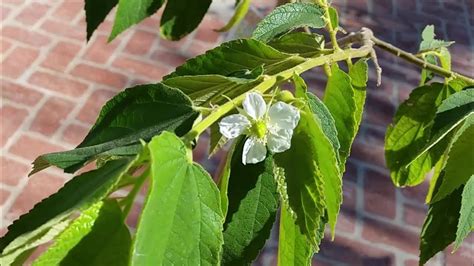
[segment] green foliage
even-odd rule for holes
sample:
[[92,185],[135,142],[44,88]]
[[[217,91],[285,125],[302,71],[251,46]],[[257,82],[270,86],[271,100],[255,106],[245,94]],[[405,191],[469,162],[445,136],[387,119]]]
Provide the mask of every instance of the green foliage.
[[251,0],[244,0],[240,1],[236,1],[236,10],[234,14],[227,24],[221,28],[216,31],[220,32],[225,32],[230,30],[231,28],[240,23],[240,21],[244,18],[247,13],[250,6]]
[[104,202],[99,202],[83,212],[81,216],[59,235],[54,244],[34,262],[33,266],[48,265],[95,265],[115,265],[119,266],[128,264],[131,241],[130,233],[123,221],[122,216],[122,212],[116,200],[109,200]]
[[270,231],[273,225],[279,203],[277,189],[277,184],[273,175],[274,165],[272,156],[268,156],[264,162],[252,165],[242,165],[242,152],[244,139],[238,141],[231,157],[230,164],[227,166],[230,172],[227,190],[227,196],[229,204],[226,220],[224,224],[224,240],[222,265],[246,265],[251,263],[256,257],[262,248],[270,234]]
[[465,238],[469,235],[468,234],[474,230],[474,174],[469,180],[464,187],[462,194],[462,199],[460,213],[459,221],[457,226],[456,237],[454,247],[454,249],[457,249]]
[[[433,25],[429,25],[425,27],[422,33],[422,41],[420,44],[419,51],[426,61],[433,64],[437,64],[439,60],[443,68],[450,70],[451,68],[451,57],[449,52],[447,48],[455,42],[453,42],[435,39],[435,31]],[[424,84],[432,79],[433,79],[434,75],[430,70],[423,69],[421,75],[421,84]]]
[[310,3],[289,3],[284,5],[283,5],[276,8],[259,23],[253,33],[252,38],[265,42],[269,41],[278,35],[300,27],[309,26],[315,28],[321,28],[325,26],[325,22],[322,17],[324,12],[320,6]]
[[270,41],[268,44],[274,48],[282,52],[294,54],[298,54],[304,57],[311,57],[316,55],[321,52],[324,48],[324,37],[320,35],[311,34],[302,32],[293,32],[281,36]]
[[223,240],[222,231],[223,216],[221,211],[220,198],[218,190],[208,173],[200,166],[192,162],[189,148],[175,135],[169,132],[163,132],[160,136],[154,137],[148,145],[151,158],[151,183],[147,198],[140,218],[133,246],[131,261],[132,265],[159,265],[170,261],[179,264],[203,264],[216,265],[220,260]]
[[119,0],[106,0],[102,1],[90,0],[85,0],[85,11],[86,15],[87,33],[87,41],[91,38],[93,33],[97,28],[105,19],[109,13],[117,4]]
[[189,131],[198,113],[194,108],[190,99],[178,90],[159,83],[159,84],[140,85],[123,91],[107,102],[102,109],[96,123],[82,142],[76,149],[70,151],[50,153],[39,157],[35,160],[32,174],[52,165],[63,169],[67,172],[73,172],[80,168],[89,161],[104,156],[118,156],[136,154],[140,151],[140,147],[132,144],[138,144],[141,139],[147,140],[164,130],[173,131],[180,136]]

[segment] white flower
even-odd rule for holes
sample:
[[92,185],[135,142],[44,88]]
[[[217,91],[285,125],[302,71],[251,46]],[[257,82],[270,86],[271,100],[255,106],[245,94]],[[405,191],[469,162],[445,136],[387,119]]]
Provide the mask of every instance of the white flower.
[[255,164],[264,160],[267,153],[267,148],[274,153],[279,153],[287,150],[290,148],[293,131],[300,119],[300,114],[298,109],[290,105],[283,102],[277,102],[267,109],[267,106],[263,98],[259,93],[252,92],[247,94],[242,104],[244,111],[240,114],[236,114],[225,117],[219,122],[220,133],[228,139],[232,139],[242,135],[247,135],[248,137],[244,144],[242,159],[242,164]]

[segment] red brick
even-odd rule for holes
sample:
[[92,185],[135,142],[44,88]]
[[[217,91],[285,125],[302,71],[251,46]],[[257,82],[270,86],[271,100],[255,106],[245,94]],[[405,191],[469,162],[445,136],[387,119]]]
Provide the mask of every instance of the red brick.
[[2,5],[0,12],[0,20],[2,20],[2,21],[6,19],[10,13],[11,11],[11,9],[7,7],[3,6]]
[[190,38],[190,37],[187,36],[177,41],[169,41],[164,39],[160,39],[159,42],[160,47],[162,47],[170,49],[170,51],[176,51],[183,47],[186,43],[187,44]]
[[355,141],[352,147],[351,153],[351,157],[352,159],[356,159],[364,162],[385,168],[384,149],[383,147],[369,144],[360,142],[361,141]]
[[60,188],[64,185],[64,179],[57,176],[41,172],[29,178],[27,185],[22,192],[16,199],[14,203],[7,216],[11,220],[18,218],[22,214],[27,212],[37,203],[43,199],[56,192]]
[[0,189],[0,206],[1,206],[7,201],[10,196],[11,193],[8,191],[4,189]]
[[48,37],[42,34],[35,32],[26,30],[16,26],[4,26],[2,30],[2,36],[5,37],[36,47],[40,47],[49,44],[50,40]]
[[391,181],[389,176],[373,171],[366,171],[364,178],[364,208],[367,212],[378,215],[388,218],[395,219],[396,211],[396,200],[395,189]]
[[54,97],[49,99],[41,108],[32,124],[30,130],[38,132],[46,136],[52,136],[57,130],[67,117],[69,113],[73,110],[74,104],[73,102],[67,101],[56,97]]
[[203,19],[198,27],[195,37],[198,41],[199,40],[209,43],[215,43],[219,38],[221,34],[220,33],[215,31],[223,27],[224,23],[216,16],[211,14],[207,14]]
[[45,72],[36,72],[30,77],[29,82],[31,83],[51,91],[70,96],[77,97],[81,96],[86,91],[88,87],[85,83],[73,80],[57,74],[55,75]]
[[184,64],[187,59],[187,57],[176,52],[164,50],[158,50],[153,53],[151,57],[154,60],[172,69],[183,64]]
[[148,32],[146,31],[136,30],[127,44],[125,48],[125,51],[131,54],[140,55],[144,55],[148,53],[152,47],[152,46],[154,42],[159,36],[155,33]]
[[387,127],[392,120],[395,113],[395,109],[393,105],[386,95],[377,95],[373,93],[369,93],[367,96],[367,102],[366,100],[365,111],[366,117],[367,122],[376,125]]
[[63,134],[63,140],[69,143],[74,145],[78,145],[85,137],[89,131],[89,128],[80,125],[74,124],[70,124],[65,130]]
[[8,158],[4,156],[0,156],[1,176],[0,181],[4,184],[6,184],[12,186],[16,186],[22,178],[26,177],[30,169],[30,166],[16,161]]
[[419,253],[418,248],[419,245],[418,232],[412,232],[405,229],[401,227],[390,224],[385,223],[369,218],[365,218],[363,221],[363,226],[362,237],[367,240],[375,244],[378,243],[388,245],[398,249],[402,251],[410,253],[416,255]]
[[451,252],[453,249],[452,250],[452,246],[448,247],[445,251],[446,260],[446,264],[447,266],[451,266],[472,265],[474,261],[474,252],[471,244],[471,248],[461,246],[453,255]]
[[395,265],[394,256],[392,252],[383,250],[374,245],[370,245],[364,244],[359,241],[343,237],[337,234],[334,242],[328,239],[324,239],[320,247],[320,251],[317,256],[323,258],[329,259],[333,261],[338,262],[341,264],[354,265],[371,265],[384,266]]
[[0,134],[1,146],[3,147],[11,136],[13,135],[23,122],[26,117],[27,117],[28,113],[26,110],[13,107],[11,106],[5,105],[0,108],[1,128]]
[[2,63],[2,68],[1,75],[6,76],[13,78],[17,78],[27,70],[30,65],[35,61],[39,54],[38,50],[28,48],[20,47],[16,47]]
[[2,98],[10,100],[16,103],[20,103],[32,107],[34,107],[43,96],[42,93],[36,91],[27,87],[14,83],[4,80],[1,81],[2,89]]
[[46,31],[55,35],[72,39],[83,41],[86,39],[86,33],[85,29],[77,27],[78,26],[66,24],[64,23],[51,20],[46,20],[41,26],[42,29]]
[[137,223],[142,210],[142,204],[138,203],[134,203],[130,212],[127,218],[126,223],[128,226],[132,228],[136,228]]
[[16,143],[10,148],[10,152],[24,158],[32,161],[40,155],[52,152],[62,151],[64,148],[50,142],[26,135],[22,135]]
[[111,56],[116,50],[117,46],[120,44],[120,40],[115,41],[111,43],[107,43],[107,37],[103,35],[97,35],[94,39],[92,43],[89,44],[86,53],[84,57],[88,60],[99,63],[104,64],[102,63],[106,63]]
[[49,9],[50,5],[34,2],[32,2],[17,15],[15,19],[23,24],[28,25],[34,25],[38,20],[42,18]]
[[73,69],[71,74],[75,76],[83,78],[90,81],[96,82],[101,84],[108,85],[117,89],[122,89],[127,82],[127,77],[123,75],[106,69],[88,65],[86,64],[80,64]]
[[0,42],[0,53],[4,54],[5,53],[12,47],[12,42],[9,41],[4,39],[1,39]]
[[347,208],[348,209],[355,209],[357,200],[357,191],[356,187],[357,185],[352,182],[344,180],[343,185],[343,207]]
[[42,62],[42,66],[51,69],[63,72],[71,62],[72,62],[79,52],[82,46],[73,43],[61,41],[49,52],[45,60]]
[[115,95],[113,92],[106,90],[96,90],[90,97],[84,106],[81,110],[78,116],[77,119],[86,123],[92,124],[95,122],[98,115],[103,105],[111,98]]
[[425,203],[425,199],[429,188],[429,182],[427,179],[426,181],[419,185],[413,187],[409,187],[401,188],[401,191],[404,196],[408,199],[423,204]]
[[348,233],[352,233],[355,231],[356,217],[356,212],[353,210],[347,208],[343,208],[338,216],[338,218],[336,226],[336,232],[340,232],[340,231]]
[[197,41],[193,41],[192,45],[189,46],[186,51],[188,56],[193,57],[195,57],[202,54],[216,46],[210,45],[207,43]]
[[78,15],[82,13],[84,8],[84,2],[82,1],[64,1],[55,11],[53,14],[54,18],[63,20],[69,22],[75,19]]
[[135,74],[150,78],[150,79],[158,81],[161,80],[163,76],[169,72],[168,70],[161,66],[157,66],[156,64],[151,64],[140,61],[133,59],[128,58],[120,57],[113,62],[113,66],[129,72],[132,74]]
[[423,225],[426,215],[426,211],[424,208],[412,206],[412,205],[405,204],[403,210],[403,218],[405,223],[418,227],[420,227]]

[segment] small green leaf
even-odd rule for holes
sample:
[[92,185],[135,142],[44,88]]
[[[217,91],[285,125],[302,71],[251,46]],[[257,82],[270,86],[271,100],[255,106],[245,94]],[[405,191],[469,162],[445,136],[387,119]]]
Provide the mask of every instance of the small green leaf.
[[172,262],[178,265],[217,265],[220,260],[223,242],[222,229],[223,217],[221,207],[219,191],[210,176],[202,167],[193,163],[190,157],[191,152],[175,134],[168,132],[163,132],[162,134],[152,139],[148,146],[150,151],[151,161],[151,184],[138,226],[134,244],[132,250],[131,265],[160,265]]
[[225,32],[229,31],[232,27],[238,24],[244,18],[247,13],[250,6],[251,0],[244,0],[242,1],[238,1],[236,4],[236,10],[234,14],[227,24],[223,27],[217,30],[219,32]]
[[[437,65],[439,60],[442,67],[448,70],[451,70],[451,56],[447,48],[455,42],[439,40],[435,39],[434,25],[427,25],[422,33],[422,41],[420,44],[419,51],[423,54],[423,58],[429,63]],[[430,70],[423,69],[421,75],[421,80],[420,85],[422,85],[433,79],[434,75]]]
[[311,265],[311,258],[314,252],[313,247],[310,240],[301,232],[300,228],[296,223],[293,216],[288,206],[282,205],[280,216],[279,238],[278,253],[278,265],[284,266],[288,266]]
[[457,227],[455,243],[453,252],[460,246],[462,242],[474,229],[474,174],[469,180],[464,187],[462,194],[462,199],[460,211],[460,216],[459,221]]
[[87,40],[91,40],[90,39],[93,33],[97,28],[105,19],[110,12],[117,4],[119,0],[105,0],[101,1],[93,0],[85,0],[85,7],[84,7],[86,15],[87,33]]
[[366,98],[368,75],[368,68],[367,59],[359,59],[354,65],[350,67],[349,72],[349,76],[351,77],[352,85],[354,93],[354,100],[356,109],[354,113],[355,121],[355,127],[354,138],[358,130],[361,123]]
[[423,31],[422,34],[422,43],[421,41],[419,50],[422,52],[428,50],[433,50],[444,47],[448,47],[454,43],[453,41],[449,41],[439,40],[435,39],[435,32],[434,25],[427,25]]
[[90,160],[103,153],[106,155],[129,154],[134,151],[139,151],[136,146],[127,146],[139,143],[140,139],[147,140],[165,130],[172,131],[179,135],[183,135],[188,132],[198,114],[189,98],[178,90],[162,84],[142,85],[127,89],[117,95],[105,104],[95,124],[83,141],[76,149],[70,151],[50,153],[39,157],[35,160],[32,174],[53,165],[63,169],[67,172],[74,172]]
[[339,26],[339,19],[337,10],[333,7],[329,7],[329,9],[328,9],[331,25],[334,30],[337,30]]
[[6,235],[0,239],[0,248],[3,256],[21,249],[30,242],[43,235],[56,225],[65,221],[73,211],[86,209],[96,202],[101,200],[109,194],[113,190],[120,180],[123,174],[126,173],[135,160],[128,158],[121,159],[107,162],[104,166],[96,170],[90,171],[75,177],[56,193],[46,199],[35,205],[33,209],[29,212],[21,216],[8,227],[8,231]]
[[403,186],[407,185],[412,186],[419,184],[423,181],[426,173],[430,171],[444,151],[444,149],[438,149],[434,152],[425,153],[413,161],[413,160],[425,146],[428,142],[430,137],[431,129],[437,108],[446,97],[452,93],[453,89],[446,85],[438,83],[434,83],[426,86],[419,87],[412,91],[408,100],[401,104],[395,116],[393,124],[388,127],[385,140],[385,154],[387,166],[390,169],[392,181],[398,186]]
[[430,205],[427,216],[423,225],[421,233],[420,246],[420,265],[424,264],[437,253],[443,250],[456,239],[456,230],[459,218],[459,213],[461,205],[461,196],[462,188],[460,188],[447,197],[436,203]]
[[315,28],[321,28],[325,26],[325,22],[322,17],[323,17],[324,11],[317,5],[310,3],[287,3],[289,4],[282,5],[276,8],[259,23],[253,33],[252,38],[265,42],[268,42],[276,36],[280,34],[300,27],[307,26]]
[[194,1],[182,0],[168,0],[162,15],[160,24],[160,30],[162,37],[171,40],[178,40],[194,30],[200,23],[207,11],[212,1],[212,0],[199,0]]
[[269,42],[268,45],[282,52],[293,54],[298,54],[304,57],[311,57],[319,54],[324,47],[324,37],[320,35],[306,33],[304,32],[291,32],[293,33],[286,34]]
[[162,5],[166,1],[162,0],[118,0],[118,6],[113,26],[112,31],[109,37],[109,41],[112,41],[117,36],[124,31],[130,27],[140,22],[146,18],[154,14]]
[[276,180],[273,175],[273,159],[270,155],[262,162],[258,164],[242,165],[242,154],[245,141],[242,139],[236,145],[230,165],[230,171],[229,184],[227,190],[227,194],[229,205],[226,221],[224,227],[223,265],[246,265],[251,263],[256,257],[264,245],[269,235],[275,219],[279,203]]

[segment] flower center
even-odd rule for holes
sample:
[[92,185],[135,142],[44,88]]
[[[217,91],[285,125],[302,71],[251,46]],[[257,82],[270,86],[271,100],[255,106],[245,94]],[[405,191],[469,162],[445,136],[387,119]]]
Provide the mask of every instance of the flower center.
[[261,120],[259,120],[252,123],[251,130],[252,135],[255,135],[257,138],[262,139],[264,138],[267,130],[267,127],[265,121]]

